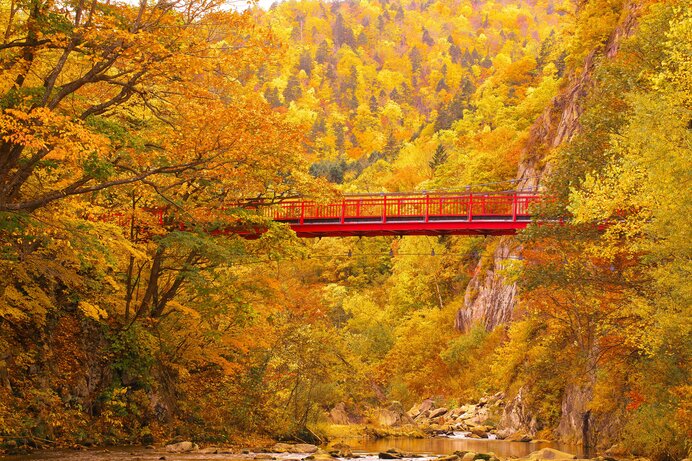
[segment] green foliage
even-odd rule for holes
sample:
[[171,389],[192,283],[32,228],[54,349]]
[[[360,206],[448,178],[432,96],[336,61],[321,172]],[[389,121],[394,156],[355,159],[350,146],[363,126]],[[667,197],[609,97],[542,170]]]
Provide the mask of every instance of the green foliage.
[[482,325],[476,325],[466,334],[461,336],[450,342],[446,350],[442,354],[442,359],[447,363],[462,367],[469,362],[469,361],[487,338],[488,334]]
[[[156,347],[155,340],[150,333],[137,324],[134,324],[125,330],[113,332],[110,342],[110,351],[112,355],[111,366],[118,375],[121,383],[127,386],[150,388],[153,380],[152,367],[155,362],[155,355]],[[107,400],[111,398],[106,396]]]
[[629,449],[634,453],[644,454],[658,460],[683,459],[688,453],[689,447],[688,443],[682,435],[686,433],[686,428],[676,421],[671,415],[675,414],[676,408],[675,404],[664,404],[657,403],[645,404],[629,415],[624,431],[623,438]]

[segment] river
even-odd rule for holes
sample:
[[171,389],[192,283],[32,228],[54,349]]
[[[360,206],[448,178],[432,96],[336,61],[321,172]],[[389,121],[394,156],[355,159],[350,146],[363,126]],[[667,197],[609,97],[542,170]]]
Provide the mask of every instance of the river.
[[[390,438],[373,440],[364,438],[335,440],[351,446],[355,454],[362,456],[361,461],[378,461],[377,453],[393,448],[427,457],[450,454],[459,450],[466,450],[484,453],[492,452],[501,457],[523,457],[539,449],[549,447],[581,455],[581,450],[576,447],[564,446],[552,443],[535,443],[509,442],[498,440],[435,437],[422,439],[410,438]],[[30,455],[0,457],[3,461],[61,461],[65,460],[76,461],[157,461],[163,458],[168,461],[211,461],[215,460],[234,461],[253,461],[256,455],[228,454],[201,454],[197,453],[175,454],[166,453],[164,449],[147,449],[139,447],[116,447],[105,449],[94,449],[79,451],[65,451],[57,450],[36,452]],[[272,454],[279,461],[294,461],[304,458],[308,454]]]

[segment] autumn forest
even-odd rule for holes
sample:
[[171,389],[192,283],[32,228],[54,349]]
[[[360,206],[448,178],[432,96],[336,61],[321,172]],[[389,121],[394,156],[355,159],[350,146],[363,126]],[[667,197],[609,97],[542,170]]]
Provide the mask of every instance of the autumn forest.
[[[257,447],[280,441],[326,445],[339,438],[438,437],[463,433],[474,439],[545,440],[618,459],[633,455],[656,461],[688,459],[692,445],[692,229],[692,6],[684,0],[288,0],[266,7],[253,1],[195,0],[0,0],[0,456],[44,449],[164,444],[190,440],[202,446]],[[508,191],[541,195],[530,211],[532,223],[514,235],[401,235],[299,238],[288,224],[272,220],[273,210],[295,197],[336,204],[349,194],[420,193],[426,191],[478,194]],[[330,456],[349,458],[344,447]]]

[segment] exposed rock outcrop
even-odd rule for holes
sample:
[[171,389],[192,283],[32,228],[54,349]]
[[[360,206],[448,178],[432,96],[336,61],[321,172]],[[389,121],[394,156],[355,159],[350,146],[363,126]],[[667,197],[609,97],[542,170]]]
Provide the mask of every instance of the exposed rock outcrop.
[[348,408],[344,402],[340,402],[333,407],[329,412],[328,416],[331,423],[339,425],[357,424],[362,422],[362,418],[355,413],[357,412],[352,409]]
[[[540,190],[541,181],[550,171],[551,165],[546,162],[547,154],[553,149],[570,141],[580,130],[579,118],[583,112],[585,99],[593,86],[593,75],[599,56],[612,58],[616,56],[623,40],[631,35],[637,24],[641,6],[639,2],[631,0],[624,5],[619,23],[605,45],[594,50],[586,57],[582,67],[569,78],[569,83],[532,126],[517,173],[517,190]],[[455,322],[456,328],[463,332],[468,331],[473,324],[482,323],[488,331],[513,319],[517,297],[517,287],[503,278],[501,270],[508,260],[520,256],[521,249],[515,239],[503,237],[492,251],[492,257],[483,259],[479,262],[474,276],[467,287],[463,308],[458,311]],[[587,409],[588,405],[579,403],[588,401],[591,390],[583,387],[568,386],[565,392],[561,419],[557,432],[561,439],[581,443],[594,443],[588,436],[594,424],[603,429],[607,423],[595,421]],[[500,422],[500,433],[505,435],[522,431],[534,435],[541,424],[531,417],[531,409],[525,405],[520,393],[506,407]],[[584,398],[577,398],[577,394]]]
[[412,418],[405,412],[400,402],[396,401],[391,401],[387,408],[377,409],[373,411],[371,418],[371,422],[378,426],[391,427],[395,427],[407,424],[413,424],[414,422]]
[[536,420],[531,411],[527,406],[524,400],[524,390],[522,387],[515,397],[508,401],[504,408],[501,418],[499,422],[498,433],[502,438],[508,438],[519,441],[528,441],[523,438],[529,438],[535,435],[538,429]]
[[507,282],[501,274],[501,270],[509,259],[518,255],[518,245],[514,239],[504,237],[497,246],[490,262],[483,260],[477,266],[476,273],[469,283],[464,298],[464,308],[458,311],[455,321],[455,327],[462,332],[468,332],[473,324],[482,323],[488,331],[511,320],[515,304],[516,284]]

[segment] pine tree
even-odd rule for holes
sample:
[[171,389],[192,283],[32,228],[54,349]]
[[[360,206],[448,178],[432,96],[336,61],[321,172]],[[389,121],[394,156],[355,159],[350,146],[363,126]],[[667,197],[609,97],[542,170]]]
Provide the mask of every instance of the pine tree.
[[282,105],[281,101],[279,97],[279,92],[277,88],[273,87],[265,93],[265,98],[269,104],[273,107],[277,107]]
[[422,57],[420,52],[416,46],[414,46],[409,53],[409,59],[411,63],[412,68],[412,72],[416,72],[421,69]]
[[423,43],[424,43],[429,46],[433,46],[435,43],[427,29],[424,29],[423,32],[422,39]]
[[309,77],[313,69],[313,61],[309,49],[302,50],[299,60],[299,70],[304,70]]
[[372,97],[371,95],[369,102],[369,106],[370,112],[374,114],[378,112],[379,108],[379,105],[377,100],[374,95]]
[[353,48],[355,47],[355,40],[352,29],[346,24],[343,17],[341,13],[337,13],[335,22],[333,28],[333,35],[336,47],[338,48],[345,44]]
[[329,45],[327,41],[323,40],[319,45],[316,52],[315,59],[318,63],[323,64],[329,61],[331,54],[331,50]]
[[433,172],[437,170],[437,168],[446,162],[448,158],[448,153],[447,155],[446,150],[442,144],[438,144],[437,148],[433,155],[432,159],[429,161],[429,165]]
[[292,75],[288,80],[287,86],[284,90],[283,94],[285,102],[289,103],[298,99],[302,96],[302,89],[299,81],[296,75]]

